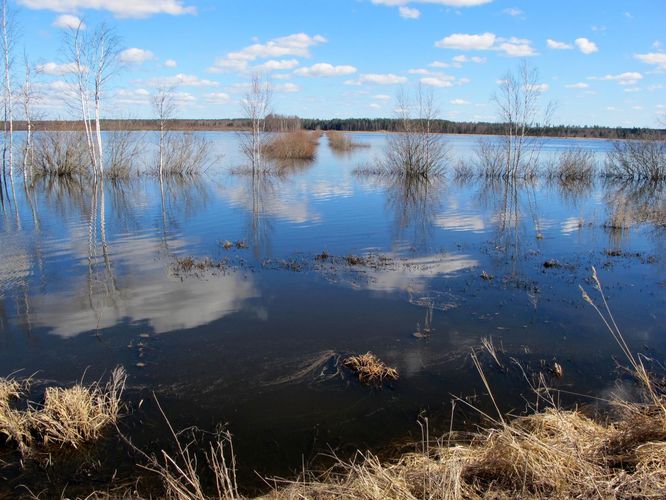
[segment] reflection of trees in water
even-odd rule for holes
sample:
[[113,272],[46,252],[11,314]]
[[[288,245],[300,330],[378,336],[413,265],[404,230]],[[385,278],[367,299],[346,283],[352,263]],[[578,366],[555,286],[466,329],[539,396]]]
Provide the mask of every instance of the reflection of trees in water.
[[386,189],[387,197],[387,206],[394,214],[394,224],[395,232],[394,241],[403,241],[408,240],[415,248],[424,250],[427,248],[434,229],[434,220],[441,207],[441,202],[443,182],[438,176],[429,178],[418,176],[387,175],[378,177],[378,182]]
[[604,185],[605,190],[604,197],[608,212],[608,218],[604,224],[612,244],[618,246],[626,232],[633,226],[645,223],[651,224],[660,231],[666,230],[666,181],[621,181],[608,179]]

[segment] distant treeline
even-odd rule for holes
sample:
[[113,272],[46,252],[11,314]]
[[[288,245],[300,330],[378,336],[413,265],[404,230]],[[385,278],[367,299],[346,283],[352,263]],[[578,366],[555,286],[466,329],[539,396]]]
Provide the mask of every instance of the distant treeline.
[[[390,118],[315,119],[303,119],[296,117],[281,117],[276,115],[267,119],[268,130],[290,130],[297,124],[308,130],[366,131],[370,132],[393,131],[398,130],[399,120]],[[661,135],[666,138],[666,129],[656,129],[591,126],[575,126],[557,125],[530,131],[531,133],[557,137],[628,139],[643,137],[648,133]],[[177,131],[208,131],[243,130],[249,128],[249,120],[235,118],[233,119],[177,119],[168,121],[168,128]],[[500,135],[505,131],[502,123],[480,122],[457,122],[446,120],[434,120],[431,124],[433,132],[452,134]],[[102,130],[135,130],[150,131],[159,129],[158,120],[148,119],[108,119],[101,122]],[[82,121],[58,120],[33,121],[34,130],[72,131],[82,130]],[[25,130],[25,122],[14,121],[14,130]]]

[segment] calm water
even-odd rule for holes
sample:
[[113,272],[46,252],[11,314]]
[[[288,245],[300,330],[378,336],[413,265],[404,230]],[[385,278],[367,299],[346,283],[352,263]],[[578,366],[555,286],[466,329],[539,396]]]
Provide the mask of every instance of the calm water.
[[[429,416],[432,436],[448,430],[452,398],[457,395],[490,412],[490,404],[468,354],[491,336],[504,366],[500,370],[486,353],[479,353],[502,410],[524,411],[527,401],[534,401],[527,382],[543,371],[567,403],[592,403],[585,395],[601,397],[630,386],[618,385],[620,352],[593,311],[580,297],[578,284],[589,286],[590,265],[597,266],[615,316],[634,350],[658,360],[666,359],[665,192],[652,186],[604,184],[564,186],[546,182],[506,187],[500,183],[444,181],[427,185],[355,177],[352,170],[380,155],[386,138],[378,134],[356,134],[355,139],[371,146],[345,155],[334,154],[322,137],[316,162],[291,168],[280,177],[258,178],[229,175],[228,169],[242,164],[234,133],[207,134],[223,157],[200,179],[166,183],[163,189],[149,176],[118,184],[107,181],[94,195],[91,185],[44,180],[27,192],[19,181],[0,212],[0,374],[35,374],[35,398],[45,383],[71,384],[86,373],[85,380],[94,380],[121,364],[129,373],[127,397],[133,408],[120,425],[139,447],[154,452],[170,443],[153,392],[176,429],[194,425],[208,432],[223,424],[233,433],[241,477],[249,485],[258,483],[254,471],[264,475],[290,475],[318,453],[332,449],[343,455],[358,448],[384,450],[398,442],[420,439],[418,416]],[[381,390],[365,388],[336,366],[337,356],[370,350],[400,371],[400,380]],[[118,444],[106,443],[97,474],[108,478],[118,466],[128,474],[136,459]],[[609,144],[603,141],[549,140],[545,157],[571,147],[591,148],[602,161]],[[177,261],[185,256],[222,262],[222,269],[178,273]],[[449,136],[453,159],[472,157],[476,137]],[[414,336],[418,323],[423,324],[429,303],[433,306],[432,334],[424,340]],[[454,428],[462,429],[477,417],[460,402],[454,415]],[[350,266],[342,258],[348,255],[371,256],[370,265]],[[29,471],[12,476],[9,486],[32,481]],[[557,361],[565,375],[555,380],[547,368]],[[223,248],[226,241],[245,241],[247,248]],[[495,279],[481,279],[483,270]],[[324,251],[332,257],[316,259]],[[559,265],[543,267],[551,259]]]

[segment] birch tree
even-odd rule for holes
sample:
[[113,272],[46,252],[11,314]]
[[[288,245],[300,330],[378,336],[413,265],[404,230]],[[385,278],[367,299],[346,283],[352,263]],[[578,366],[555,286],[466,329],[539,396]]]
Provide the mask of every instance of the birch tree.
[[23,110],[23,114],[26,126],[26,136],[23,148],[23,170],[24,182],[27,186],[27,181],[33,177],[34,158],[33,139],[33,102],[35,98],[32,82],[32,69],[26,55],[24,56],[25,74],[24,81],[21,90],[21,96]]
[[159,127],[159,176],[161,181],[163,177],[164,161],[164,153],[167,131],[168,121],[174,118],[177,106],[173,87],[160,87],[152,98],[152,103],[153,110],[158,119]]
[[101,127],[101,107],[105,89],[109,81],[118,69],[118,58],[120,50],[120,40],[112,28],[103,23],[91,31],[86,30],[82,21],[75,27],[67,32],[65,42],[68,57],[73,65],[73,84],[76,94],[76,98],[83,125],[91,164],[96,175],[104,175],[103,146]]
[[0,20],[1,26],[1,39],[3,63],[3,85],[4,131],[2,161],[3,161],[3,175],[5,175],[8,168],[10,179],[13,179],[13,105],[12,84],[13,50],[15,42],[15,27],[13,14],[9,8],[7,0],[2,0],[2,15]]
[[241,106],[245,117],[250,121],[250,130],[241,135],[241,150],[248,160],[254,174],[262,166],[262,148],[265,142],[266,118],[270,113],[272,94],[272,88],[267,79],[256,73],[252,75],[249,88],[241,102]]
[[553,104],[542,105],[542,94],[546,87],[540,82],[538,70],[524,61],[520,65],[516,75],[510,70],[501,81],[499,90],[494,99],[498,109],[500,121],[504,124],[505,130],[504,136],[503,161],[505,167],[503,176],[512,178],[534,174],[540,151],[541,141],[538,131],[546,126],[550,119],[553,109]]

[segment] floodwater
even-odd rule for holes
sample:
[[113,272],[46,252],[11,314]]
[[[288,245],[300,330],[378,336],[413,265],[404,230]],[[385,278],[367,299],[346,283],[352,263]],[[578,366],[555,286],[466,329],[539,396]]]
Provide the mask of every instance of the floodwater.
[[[652,360],[666,360],[666,205],[663,186],[609,183],[597,178],[592,185],[540,181],[512,184],[450,178],[427,184],[355,176],[352,170],[380,156],[387,137],[379,134],[354,134],[354,139],[369,146],[342,155],[332,152],[322,136],[316,161],[285,169],[279,177],[231,175],[228,170],[241,164],[235,133],[206,134],[222,157],[200,178],[160,183],[148,176],[97,187],[59,179],[43,180],[27,191],[19,178],[8,193],[0,217],[0,375],[33,375],[36,399],[43,385],[97,380],[119,364],[129,372],[126,398],[131,404],[119,427],[138,447],[150,453],[173,445],[155,399],[176,429],[195,426],[205,433],[224,427],[233,434],[241,483],[247,488],[262,488],[259,476],[293,477],[321,452],[349,456],[356,448],[388,453],[398,444],[421,440],[419,419],[428,418],[431,437],[448,431],[455,398],[452,428],[462,430],[480,418],[465,402],[491,413],[493,408],[469,354],[476,349],[501,410],[519,414],[536,399],[530,388],[541,372],[563,404],[592,405],[616,392],[631,393],[632,387],[617,366],[623,355],[592,308],[581,299],[579,283],[592,295],[591,266],[596,266],[614,316],[633,350]],[[112,438],[93,454],[96,466],[64,468],[47,480],[72,484],[131,477],[140,458]],[[400,379],[379,389],[364,387],[339,365],[340,356],[371,351],[400,372]],[[544,149],[544,159],[572,147],[590,148],[602,162],[608,141],[549,139]],[[27,483],[45,487],[41,468],[7,473],[6,489]],[[477,139],[469,136],[447,136],[453,160],[472,157]],[[502,368],[481,347],[481,338],[493,339]],[[187,270],[177,264],[187,257],[216,264]],[[424,339],[414,335],[431,308],[431,332]],[[562,378],[552,375],[554,362],[562,366]],[[368,257],[353,266],[344,257]]]

